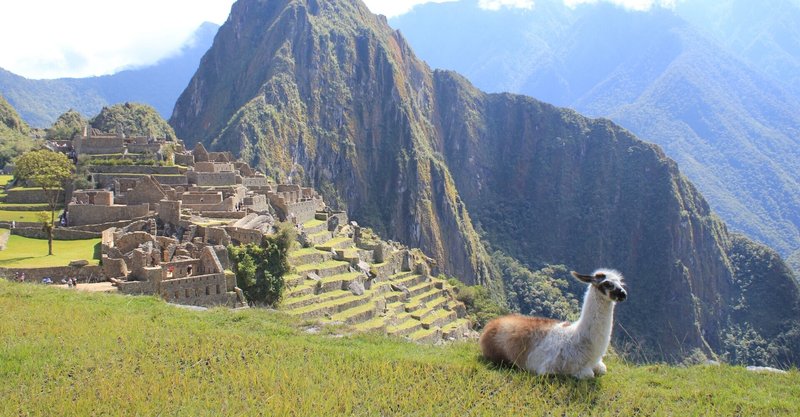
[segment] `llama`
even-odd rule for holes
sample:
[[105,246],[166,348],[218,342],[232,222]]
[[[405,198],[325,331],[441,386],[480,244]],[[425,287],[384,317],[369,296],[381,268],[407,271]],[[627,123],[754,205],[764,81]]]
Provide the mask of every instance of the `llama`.
[[623,301],[627,298],[627,293],[623,286],[623,276],[617,271],[600,268],[591,275],[583,275],[572,271],[572,275],[579,280],[588,284],[580,317],[578,321],[572,324],[551,319],[516,315],[509,315],[492,320],[486,326],[480,338],[480,344],[483,356],[494,363],[508,363],[538,375],[547,374],[561,374],[572,375],[580,380],[606,374],[606,366],[602,360],[610,341],[615,303]]

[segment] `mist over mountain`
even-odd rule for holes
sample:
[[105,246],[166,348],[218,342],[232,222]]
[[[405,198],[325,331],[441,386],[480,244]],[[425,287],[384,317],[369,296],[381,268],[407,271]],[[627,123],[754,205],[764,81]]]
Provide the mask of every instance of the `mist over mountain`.
[[[619,350],[636,359],[678,360],[694,353],[731,355],[735,360],[765,363],[798,363],[800,299],[797,281],[777,253],[732,232],[713,214],[707,202],[659,147],[645,142],[607,119],[594,119],[521,95],[484,93],[453,71],[434,71],[416,56],[402,35],[356,0],[239,0],[177,103],[170,121],[178,136],[190,143],[200,142],[211,149],[232,151],[277,180],[301,181],[317,188],[333,206],[347,210],[351,218],[391,238],[422,249],[435,258],[442,272],[467,282],[485,284],[501,296],[503,285],[517,284],[526,267],[532,271],[559,264],[586,271],[602,266],[619,268],[626,276],[631,299],[619,307],[615,335]],[[532,64],[554,62],[561,52],[551,49],[524,61]],[[465,57],[476,69],[493,62],[489,54]],[[568,90],[577,99],[587,93],[600,79]],[[584,65],[616,69],[614,57],[594,63],[586,58]],[[494,38],[497,51],[513,47]],[[558,81],[560,68],[544,65]],[[578,19],[563,8],[553,7],[577,23]],[[459,55],[458,51],[439,48],[440,54]],[[537,1],[537,11],[550,3]],[[497,76],[516,72],[507,68]],[[460,42],[474,41],[465,35]]]
[[766,4],[736,0],[717,2],[680,2],[676,11],[657,7],[647,12],[633,12],[604,3],[567,8],[560,0],[541,0],[532,11],[513,10],[485,11],[472,1],[422,5],[390,22],[404,34],[420,56],[434,67],[457,70],[485,91],[522,93],[596,117],[609,117],[644,139],[661,145],[709,200],[715,211],[735,229],[771,246],[786,256],[800,250],[800,100],[792,87],[799,72],[792,69],[800,55],[796,25],[785,24],[800,11],[795,1],[782,1]]
[[96,115],[104,106],[124,102],[142,102],[154,106],[165,119],[171,115],[175,101],[197,68],[201,58],[211,44],[219,26],[213,23],[205,22],[197,29],[191,42],[174,55],[166,58],[151,66],[123,71],[111,75],[83,78],[65,78],[49,80],[33,80],[22,77],[0,68],[0,91],[30,125],[37,127],[48,127],[63,113],[70,109],[74,109],[85,116]]

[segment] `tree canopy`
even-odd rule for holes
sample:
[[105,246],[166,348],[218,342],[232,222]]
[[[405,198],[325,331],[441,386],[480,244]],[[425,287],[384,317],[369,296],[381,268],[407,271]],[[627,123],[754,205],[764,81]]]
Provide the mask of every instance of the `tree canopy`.
[[62,190],[72,176],[72,163],[64,154],[44,149],[26,153],[15,160],[15,168],[14,175],[17,180],[26,180],[41,188],[47,196],[51,214],[49,222],[43,218],[44,228],[48,235],[49,256],[53,254],[53,229],[55,225],[55,211],[60,199],[63,195]]

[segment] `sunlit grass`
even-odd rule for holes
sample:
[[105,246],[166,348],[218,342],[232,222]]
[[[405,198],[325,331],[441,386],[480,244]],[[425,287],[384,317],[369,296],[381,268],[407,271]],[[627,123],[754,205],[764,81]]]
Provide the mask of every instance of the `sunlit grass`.
[[310,416],[347,415],[457,416],[474,415],[798,415],[800,407],[795,399],[800,395],[800,378],[796,370],[787,375],[762,375],[727,366],[675,368],[659,365],[634,367],[612,359],[607,376],[591,381],[538,377],[511,369],[491,367],[480,360],[474,341],[443,347],[421,346],[376,335],[334,337],[337,328],[314,336],[297,329],[298,324],[275,312],[256,310],[237,312],[221,309],[199,312],[174,308],[154,298],[80,293],[28,284],[0,283],[0,388],[0,415],[287,415]]
[[0,267],[27,268],[65,266],[72,260],[88,260],[90,264],[95,265],[99,263],[99,250],[100,239],[72,240],[54,240],[53,245],[54,256],[48,256],[48,241],[43,239],[32,239],[16,235],[9,236],[7,247],[0,252]]
[[[49,221],[51,214],[49,211],[30,211],[8,210],[0,210],[0,221],[9,222],[13,221],[20,222],[41,222],[40,212]],[[60,211],[56,211],[56,221],[60,215]]]

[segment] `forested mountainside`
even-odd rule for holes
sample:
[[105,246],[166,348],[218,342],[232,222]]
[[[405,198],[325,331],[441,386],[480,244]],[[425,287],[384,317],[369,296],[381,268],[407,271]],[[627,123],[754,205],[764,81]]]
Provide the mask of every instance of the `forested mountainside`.
[[83,78],[67,78],[48,80],[35,80],[22,77],[0,68],[0,91],[19,112],[24,120],[36,127],[49,127],[62,114],[72,108],[85,116],[95,115],[105,106],[123,102],[142,102],[154,106],[164,118],[168,118],[172,111],[175,101],[196,70],[200,59],[210,46],[219,26],[215,24],[206,22],[197,29],[191,42],[182,48],[176,55],[166,58],[151,66],[127,70],[111,75]]
[[[618,309],[616,345],[640,359],[676,359],[700,351],[709,355],[737,349],[728,336],[744,332],[752,339],[765,340],[773,363],[797,363],[798,286],[790,271],[774,251],[729,233],[703,198],[659,147],[643,142],[608,120],[594,119],[520,95],[483,93],[454,72],[432,71],[382,17],[372,15],[360,1],[330,0],[239,0],[176,106],[170,122],[178,136],[190,142],[200,141],[213,149],[233,151],[280,180],[302,181],[318,188],[329,202],[348,210],[351,217],[389,237],[423,249],[437,260],[444,273],[499,289],[502,274],[491,259],[505,254],[531,270],[555,263],[586,271],[602,266],[617,268],[626,275],[631,298]],[[781,288],[771,293],[754,288]]]
[[2,167],[14,157],[30,149],[34,145],[34,140],[30,137],[31,129],[27,123],[23,121],[15,109],[0,94],[0,167]]
[[481,9],[476,2],[467,0],[456,3],[425,4],[390,22],[406,36],[414,49],[434,67],[459,71],[479,87],[491,92],[510,92],[526,94],[548,102],[577,109],[584,114],[610,118],[643,139],[659,144],[709,200],[713,208],[732,227],[774,248],[786,257],[800,248],[800,104],[795,67],[800,60],[800,34],[786,21],[800,14],[800,5],[791,0],[779,0],[768,5],[741,0],[679,2],[674,10],[655,7],[647,12],[636,12],[603,3],[566,7],[561,0],[538,0],[534,9],[527,11],[505,9],[490,11]]

